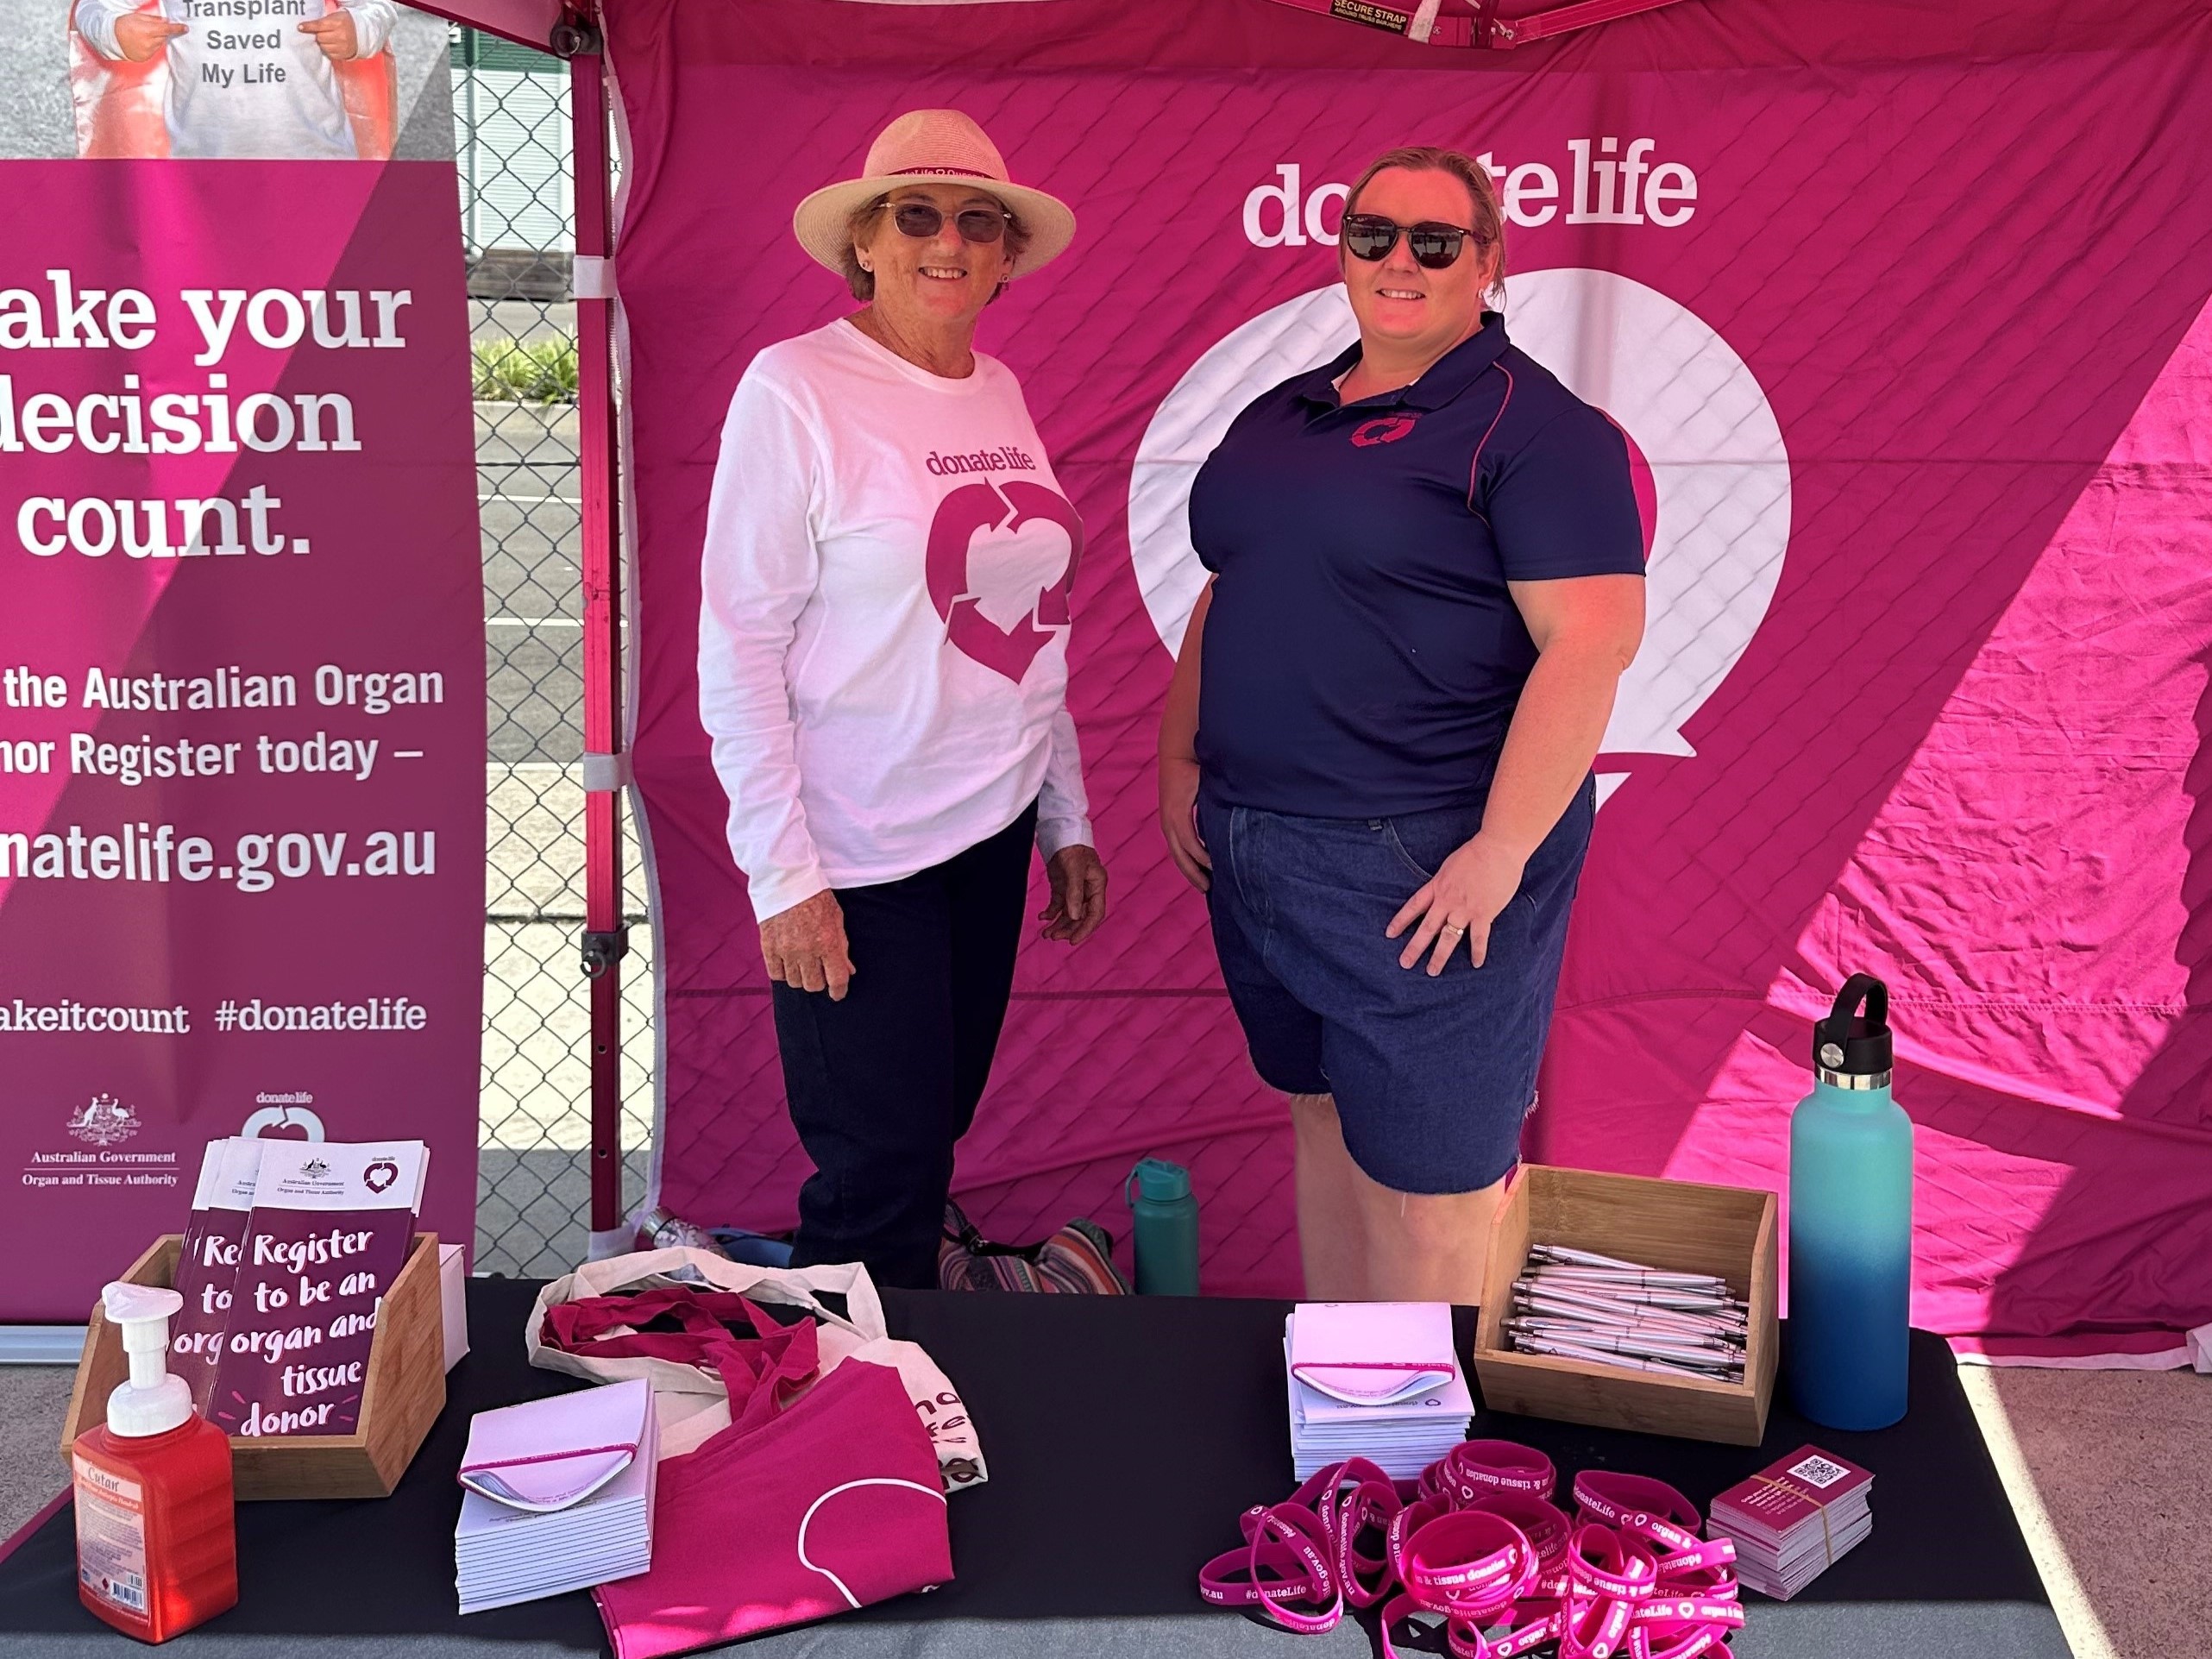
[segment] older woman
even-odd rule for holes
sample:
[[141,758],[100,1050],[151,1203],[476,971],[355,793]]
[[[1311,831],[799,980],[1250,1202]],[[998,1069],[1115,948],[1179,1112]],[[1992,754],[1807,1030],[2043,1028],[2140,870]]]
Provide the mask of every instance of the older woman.
[[1068,595],[1083,538],[1010,372],[972,347],[977,317],[1010,280],[1042,267],[1072,240],[1073,214],[1051,195],[1010,183],[998,150],[965,115],[931,110],[902,116],[875,141],[860,178],[818,190],[798,206],[794,229],[808,254],[845,280],[861,310],[757,354],[738,382],[723,432],[701,568],[701,710],[730,805],[727,837],[758,921],[792,1119],[816,1171],[801,1190],[796,1262],[859,1260],[888,1285],[931,1285],[955,1152],[983,1090],[1009,996],[1033,841],[1046,860],[1051,894],[1043,936],[1079,944],[1105,915],[1105,872],[1092,846],[1075,730],[1065,705]]
[[1643,541],[1624,441],[1607,419],[1511,344],[1486,298],[1501,293],[1505,229],[1489,179],[1474,160],[1450,150],[1406,148],[1381,156],[1353,186],[1342,223],[1339,261],[1361,337],[1338,357],[1265,393],[1241,413],[1193,483],[1192,543],[1212,577],[1187,630],[1160,733],[1161,819],[1173,858],[1208,899],[1222,973],[1260,1078],[1291,1097],[1301,1250],[1310,1297],[1478,1300],[1489,1221],[1530,1109],[1594,804],[1590,768],[1643,623]]

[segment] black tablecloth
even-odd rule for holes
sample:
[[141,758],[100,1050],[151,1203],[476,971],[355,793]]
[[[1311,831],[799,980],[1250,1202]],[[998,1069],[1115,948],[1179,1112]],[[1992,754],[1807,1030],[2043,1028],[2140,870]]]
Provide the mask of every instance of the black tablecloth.
[[[1236,1543],[1238,1512],[1291,1488],[1280,1343],[1286,1304],[1243,1300],[885,1292],[891,1332],[921,1342],[958,1386],[977,1423],[991,1480],[950,1500],[956,1580],[939,1590],[741,1644],[761,1659],[979,1659],[979,1656],[1259,1655],[1307,1659],[1368,1652],[1371,1631],[1348,1622],[1324,1637],[1301,1638],[1199,1602],[1193,1583],[1201,1562]],[[1562,1471],[1606,1466],[1664,1478],[1699,1503],[1809,1440],[1875,1470],[1873,1536],[1788,1605],[1747,1595],[1750,1619],[1734,1645],[1744,1658],[1863,1659],[1901,1653],[2065,1659],[2068,1651],[1942,1342],[1914,1333],[1911,1413],[1891,1430],[1856,1436],[1810,1428],[1777,1400],[1762,1448],[1730,1448],[1480,1412],[1474,1433],[1522,1440],[1546,1449]],[[330,1659],[546,1659],[606,1650],[592,1601],[581,1593],[462,1618],[455,1610],[452,1539],[461,1495],[454,1479],[471,1412],[576,1386],[525,1363],[520,1333],[536,1285],[482,1279],[469,1283],[472,1354],[449,1374],[448,1407],[397,1492],[386,1501],[257,1503],[238,1507],[241,1605],[170,1645],[183,1655],[312,1655]],[[0,1654],[12,1659],[138,1650],[80,1609],[74,1595],[72,1518],[65,1505],[0,1563]]]

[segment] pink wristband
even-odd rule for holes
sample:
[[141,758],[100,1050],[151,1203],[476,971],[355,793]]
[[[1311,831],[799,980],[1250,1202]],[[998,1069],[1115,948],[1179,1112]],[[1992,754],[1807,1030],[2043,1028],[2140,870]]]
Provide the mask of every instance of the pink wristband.
[[1568,1557],[1568,1574],[1574,1591],[1616,1599],[1639,1600],[1651,1596],[1658,1584],[1657,1558],[1646,1543],[1600,1524],[1586,1524],[1577,1527],[1571,1538]]
[[1200,1572],[1201,1593],[1216,1605],[1259,1608],[1277,1624],[1309,1634],[1333,1629],[1348,1609],[1385,1605],[1380,1640],[1384,1659],[1399,1659],[1392,1631],[1410,1619],[1438,1619],[1453,1659],[1518,1659],[1554,1641],[1562,1659],[1725,1659],[1728,1634],[1744,1626],[1731,1540],[1698,1538],[1699,1510],[1665,1482],[1606,1470],[1586,1471],[1574,1481],[1574,1520],[1549,1500],[1557,1478],[1550,1460],[1535,1449],[1503,1441],[1471,1441],[1426,1468],[1416,1481],[1393,1481],[1366,1459],[1324,1467],[1280,1504],[1248,1510],[1241,1519],[1247,1545],[1214,1558]]
[[1548,1577],[1562,1573],[1573,1528],[1566,1514],[1543,1498],[1518,1492],[1497,1492],[1477,1498],[1466,1506],[1466,1510],[1499,1514],[1511,1523],[1524,1533],[1538,1556],[1540,1576]]
[[[1341,1615],[1342,1601],[1331,1574],[1329,1542],[1317,1516],[1294,1503],[1247,1509],[1239,1521],[1247,1540],[1247,1548],[1223,1552],[1200,1568],[1200,1594],[1215,1605],[1240,1607],[1259,1606],[1274,1620],[1297,1631],[1319,1631],[1332,1628]],[[1309,1603],[1320,1611],[1304,1613],[1278,1604],[1301,1601]]]
[[1663,1596],[1640,1606],[1632,1617],[1631,1647],[1637,1659],[1690,1659],[1725,1643],[1729,1632],[1744,1627],[1744,1609],[1736,1601]]
[[[1391,1532],[1402,1505],[1393,1484],[1371,1464],[1354,1461],[1373,1473],[1359,1479],[1350,1476],[1351,1463],[1335,1496],[1333,1514],[1324,1514],[1327,1528],[1335,1539],[1336,1579],[1347,1603],[1356,1609],[1375,1605],[1387,1593],[1394,1576],[1394,1559],[1390,1548]],[[1361,1553],[1361,1542],[1372,1530],[1376,1553]]]
[[1537,1449],[1504,1440],[1471,1440],[1463,1442],[1423,1472],[1420,1483],[1421,1496],[1445,1496],[1457,1508],[1489,1492],[1513,1492],[1549,1499],[1556,1486],[1556,1471],[1550,1459]]
[[1401,1656],[1392,1634],[1398,1625],[1412,1618],[1442,1618],[1448,1652],[1455,1659],[1494,1659],[1496,1649],[1471,1622],[1448,1612],[1424,1605],[1411,1593],[1400,1593],[1385,1608],[1380,1623],[1380,1645],[1382,1659],[1425,1659],[1425,1656]]
[[1440,1517],[1421,1528],[1405,1545],[1400,1572],[1407,1592],[1425,1606],[1442,1612],[1478,1606],[1485,1608],[1509,1606],[1536,1577],[1536,1550],[1517,1526],[1499,1515],[1470,1509]]
[[[1418,1528],[1397,1559],[1404,1590],[1385,1611],[1382,1631],[1383,1659],[1398,1659],[1391,1631],[1405,1619],[1424,1614],[1443,1614],[1447,1645],[1456,1659],[1495,1659],[1499,1649],[1484,1636],[1484,1628],[1514,1613],[1536,1581],[1539,1568],[1537,1549],[1513,1523],[1497,1513],[1473,1509],[1442,1514]],[[1536,1637],[1524,1644],[1531,1647],[1545,1637]]]
[[1580,1518],[1635,1531],[1669,1551],[1693,1548],[1700,1542],[1696,1536],[1703,1518],[1696,1506],[1669,1484],[1644,1476],[1599,1470],[1585,1470],[1575,1477],[1572,1492]]
[[[1386,1595],[1395,1575],[1387,1542],[1402,1503],[1398,1489],[1379,1467],[1366,1459],[1354,1459],[1319,1470],[1285,1501],[1247,1510],[1241,1519],[1247,1546],[1217,1555],[1200,1569],[1200,1593],[1217,1606],[1259,1606],[1271,1620],[1293,1631],[1313,1634],[1333,1629],[1346,1608],[1370,1606]],[[1361,1553],[1360,1539],[1372,1530],[1377,1553]]]

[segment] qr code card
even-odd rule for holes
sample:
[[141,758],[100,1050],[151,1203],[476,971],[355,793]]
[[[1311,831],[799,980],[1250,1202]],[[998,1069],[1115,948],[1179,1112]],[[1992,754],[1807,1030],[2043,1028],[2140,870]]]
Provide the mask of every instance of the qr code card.
[[1817,1455],[1806,1457],[1790,1467],[1788,1474],[1818,1489],[1825,1489],[1848,1476],[1851,1472],[1849,1468]]

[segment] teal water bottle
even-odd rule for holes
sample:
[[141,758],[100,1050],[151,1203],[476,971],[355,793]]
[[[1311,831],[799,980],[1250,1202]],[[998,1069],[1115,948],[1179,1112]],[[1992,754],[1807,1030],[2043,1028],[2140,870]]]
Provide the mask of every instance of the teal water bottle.
[[1870,1430],[1895,1423],[1907,1409],[1912,1241],[1913,1123],[1891,1097],[1892,1039],[1887,1023],[1887,986],[1870,975],[1852,975],[1813,1034],[1815,1088],[1796,1108],[1791,1122],[1788,1312],[1784,1348],[1791,1392],[1799,1412],[1819,1424],[1843,1430]]
[[1198,1210],[1187,1170],[1178,1165],[1147,1157],[1136,1164],[1125,1185],[1125,1197],[1132,1212],[1136,1291],[1141,1294],[1195,1295],[1198,1293]]

